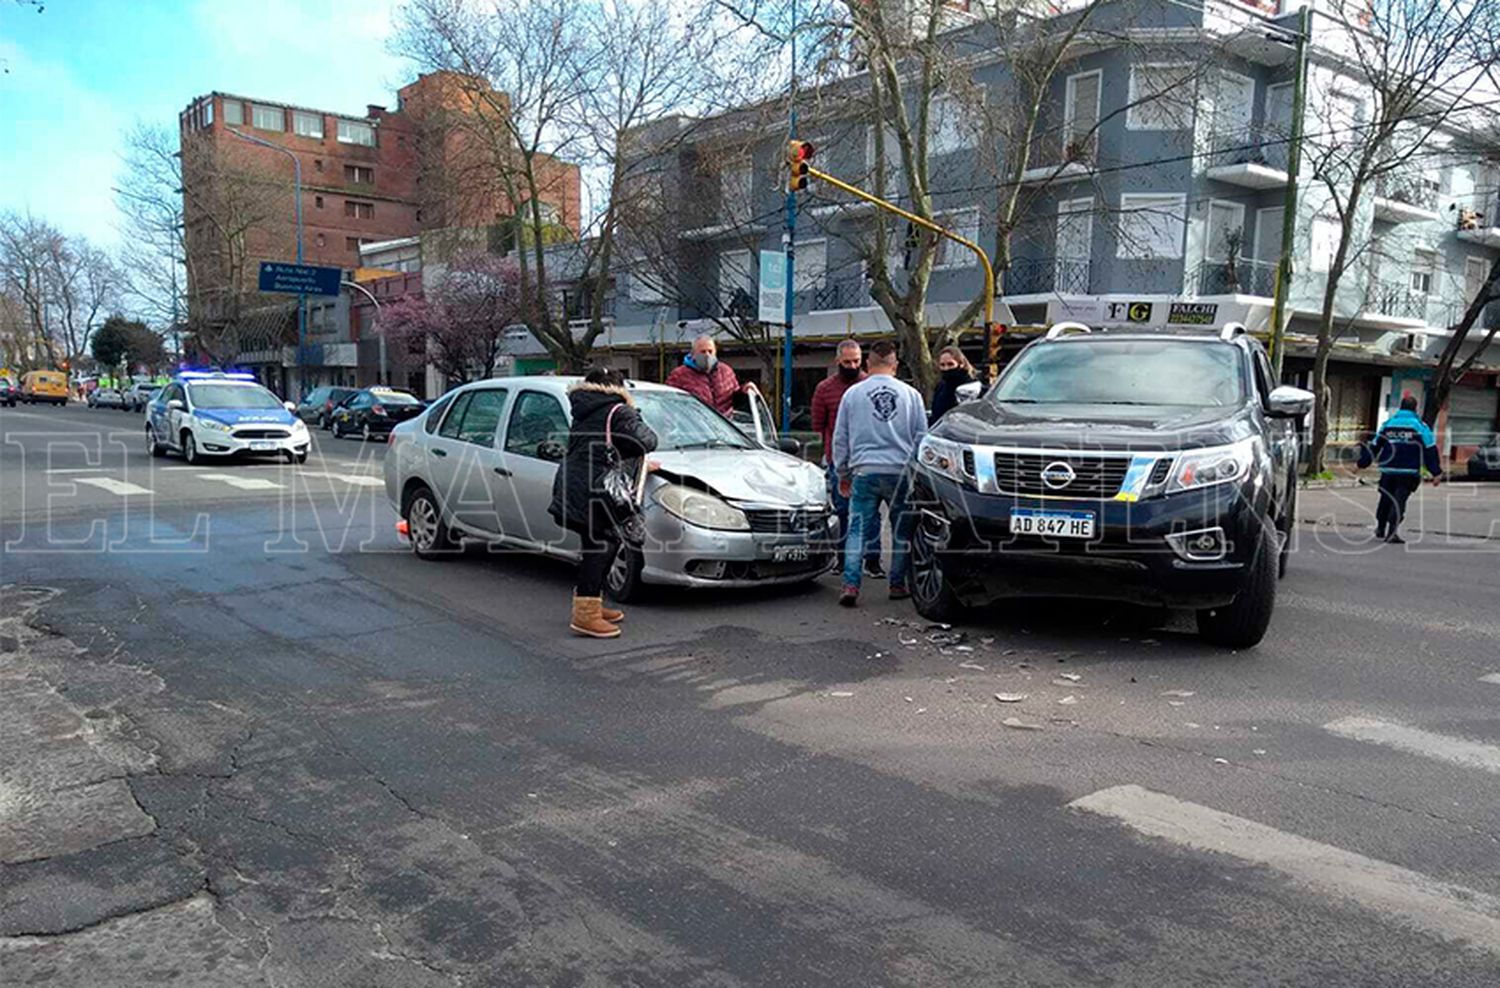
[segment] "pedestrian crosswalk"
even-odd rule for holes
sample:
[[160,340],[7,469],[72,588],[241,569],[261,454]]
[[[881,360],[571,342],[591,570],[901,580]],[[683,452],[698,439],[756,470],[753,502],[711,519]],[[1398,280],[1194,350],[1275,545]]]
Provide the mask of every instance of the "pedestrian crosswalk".
[[1388,747],[1408,753],[1454,764],[1500,774],[1500,746],[1486,744],[1464,738],[1434,733],[1400,724],[1363,717],[1345,717],[1324,725],[1324,729],[1337,735]]
[[123,481],[115,478],[99,476],[101,477],[81,477],[75,478],[77,483],[89,485],[119,496],[144,495],[153,494],[152,490],[127,481]]
[[59,468],[46,471],[48,475],[59,475],[59,480],[83,485],[124,498],[163,494],[169,486],[176,492],[185,484],[201,484],[249,492],[316,490],[331,485],[358,489],[382,487],[384,482],[381,477],[362,471],[317,471],[276,469],[275,479],[246,470],[219,472],[196,467],[171,466],[125,473],[111,473],[100,467]]

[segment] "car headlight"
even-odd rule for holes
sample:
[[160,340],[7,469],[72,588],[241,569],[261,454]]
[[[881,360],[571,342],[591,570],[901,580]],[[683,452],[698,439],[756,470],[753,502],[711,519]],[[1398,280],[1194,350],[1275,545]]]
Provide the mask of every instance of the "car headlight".
[[1248,474],[1255,461],[1257,440],[1253,437],[1230,445],[1204,448],[1183,453],[1178,458],[1166,487],[1167,494],[1241,480]]
[[305,435],[308,431],[305,423],[299,419],[292,423],[291,431],[293,435]]
[[922,439],[917,452],[917,461],[926,468],[961,482],[970,479],[970,473],[965,464],[965,448],[959,444],[931,436]]
[[217,421],[205,418],[197,420],[197,425],[209,431],[224,433],[228,433],[232,430],[229,426]]
[[671,514],[685,522],[702,527],[713,529],[745,531],[751,527],[744,512],[713,495],[684,486],[668,484],[659,488],[654,495],[656,502]]

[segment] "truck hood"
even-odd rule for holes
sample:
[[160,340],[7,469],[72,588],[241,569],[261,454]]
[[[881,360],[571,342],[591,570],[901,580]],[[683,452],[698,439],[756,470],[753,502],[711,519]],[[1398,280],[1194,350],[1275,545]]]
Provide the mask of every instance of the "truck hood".
[[671,451],[658,451],[649,457],[661,464],[661,477],[668,480],[684,479],[695,482],[732,502],[767,503],[801,507],[825,504],[826,498],[824,475],[819,468],[789,454],[757,448]]
[[1146,452],[1155,450],[1193,448],[1231,443],[1254,433],[1242,406],[1204,407],[1162,405],[1040,404],[998,403],[982,399],[954,408],[933,431],[934,436],[964,443],[1000,446],[1043,447],[1061,449],[1111,449]]

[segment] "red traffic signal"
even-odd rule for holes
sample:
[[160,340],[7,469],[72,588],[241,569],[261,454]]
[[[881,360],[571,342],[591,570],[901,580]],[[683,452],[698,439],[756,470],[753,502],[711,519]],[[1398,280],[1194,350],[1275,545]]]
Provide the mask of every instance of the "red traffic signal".
[[808,162],[814,157],[815,149],[811,142],[796,140],[790,140],[787,147],[788,183],[788,191],[794,192],[806,189],[809,183]]

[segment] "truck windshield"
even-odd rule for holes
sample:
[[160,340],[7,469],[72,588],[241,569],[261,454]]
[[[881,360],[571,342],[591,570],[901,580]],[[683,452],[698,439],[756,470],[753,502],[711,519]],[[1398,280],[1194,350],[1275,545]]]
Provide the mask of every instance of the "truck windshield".
[[1215,342],[1161,340],[1112,340],[1102,339],[1037,345],[1023,352],[1002,376],[990,399],[1002,403],[1188,406],[1193,407],[1231,406],[1243,402],[1245,388],[1239,351],[1232,345]]

